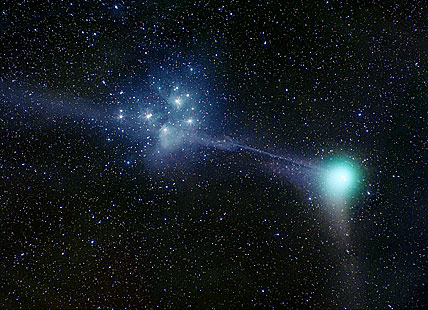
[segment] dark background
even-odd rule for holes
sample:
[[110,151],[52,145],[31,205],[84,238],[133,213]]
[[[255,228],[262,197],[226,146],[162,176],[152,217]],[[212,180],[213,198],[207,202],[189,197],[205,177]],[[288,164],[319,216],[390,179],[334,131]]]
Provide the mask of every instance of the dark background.
[[[326,308],[380,308],[427,307],[428,204],[427,189],[427,86],[428,14],[425,2],[389,1],[238,1],[72,1],[10,1],[0,6],[0,205],[1,209],[0,306],[15,308],[171,307],[220,308],[275,306]],[[146,91],[154,75],[167,79],[171,75],[209,93],[202,98],[209,104],[214,125],[206,129],[245,140],[253,146],[314,160],[342,153],[354,157],[363,171],[360,194],[355,201],[348,221],[353,248],[352,259],[344,258],[323,202],[309,202],[300,185],[269,168],[269,164],[244,152],[194,151],[188,161],[174,157],[161,166],[139,159],[139,142],[133,135],[121,134],[106,145],[102,124],[83,118],[90,114],[99,115],[130,103],[128,98]],[[63,99],[72,104],[69,114],[56,112]],[[198,76],[190,79],[185,71],[190,62]],[[343,271],[344,262],[357,261],[355,268]],[[123,164],[123,158],[134,158],[130,167]]]

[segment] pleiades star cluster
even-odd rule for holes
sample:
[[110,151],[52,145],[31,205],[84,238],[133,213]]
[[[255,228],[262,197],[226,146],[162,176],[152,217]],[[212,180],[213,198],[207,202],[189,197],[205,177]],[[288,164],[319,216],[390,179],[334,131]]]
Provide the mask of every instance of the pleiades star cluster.
[[26,308],[255,309],[379,309],[428,308],[428,5],[422,1],[281,1],[259,0],[235,1],[119,1],[111,0],[75,1],[5,1],[0,7],[0,308]]

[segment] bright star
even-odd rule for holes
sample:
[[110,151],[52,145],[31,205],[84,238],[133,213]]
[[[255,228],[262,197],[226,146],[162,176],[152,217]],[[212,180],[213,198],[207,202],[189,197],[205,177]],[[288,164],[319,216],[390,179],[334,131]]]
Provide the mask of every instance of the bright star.
[[154,114],[149,113],[148,114],[147,113],[145,117],[148,121],[153,115]]
[[187,122],[188,124],[192,124],[193,122],[193,120],[192,119],[188,119]]

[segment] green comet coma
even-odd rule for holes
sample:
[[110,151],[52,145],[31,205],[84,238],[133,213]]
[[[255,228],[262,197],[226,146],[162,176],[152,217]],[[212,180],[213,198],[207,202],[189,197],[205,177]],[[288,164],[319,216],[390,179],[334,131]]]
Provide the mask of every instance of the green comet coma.
[[322,174],[322,178],[321,182],[322,190],[328,199],[334,200],[339,199],[341,200],[349,197],[357,191],[360,177],[356,165],[351,162],[347,160],[339,159],[335,159],[326,164],[323,170]]

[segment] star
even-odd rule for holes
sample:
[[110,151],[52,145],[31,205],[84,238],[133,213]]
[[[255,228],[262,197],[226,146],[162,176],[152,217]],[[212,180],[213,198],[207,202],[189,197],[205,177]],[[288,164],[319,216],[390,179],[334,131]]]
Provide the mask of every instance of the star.
[[194,4],[160,1],[143,6],[139,1],[88,1],[84,4],[52,0],[49,6],[35,6],[24,0],[17,11],[12,3],[0,9],[3,47],[0,75],[0,167],[3,244],[2,261],[7,270],[2,279],[2,304],[9,308],[44,308],[60,305],[65,308],[143,307],[256,308],[421,308],[427,305],[426,244],[428,214],[426,206],[426,50],[428,13],[423,5],[340,4],[330,1],[259,1],[255,3],[207,1]]

